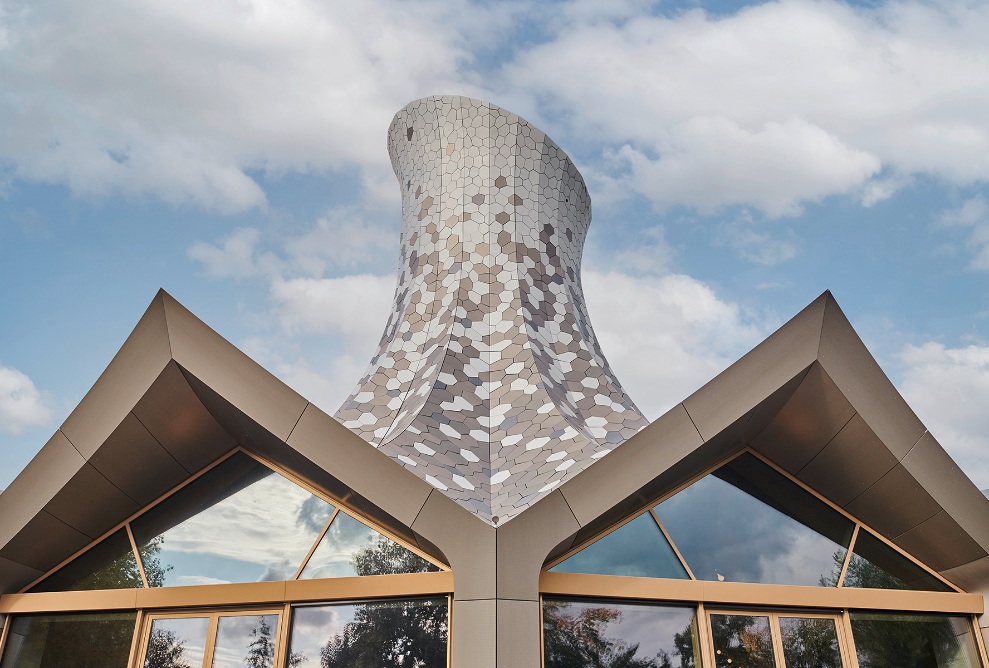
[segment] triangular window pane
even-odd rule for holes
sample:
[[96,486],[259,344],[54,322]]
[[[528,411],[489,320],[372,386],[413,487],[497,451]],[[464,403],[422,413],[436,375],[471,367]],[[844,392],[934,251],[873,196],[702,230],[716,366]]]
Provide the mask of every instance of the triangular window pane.
[[846,587],[912,590],[945,591],[953,591],[952,589],[919,566],[900,554],[867,531],[860,529],[853,547],[853,552],[842,585]]
[[591,544],[549,570],[555,572],[686,579],[688,575],[667,540],[650,514],[645,513]]
[[749,454],[744,454],[658,505],[654,510],[696,578],[706,580],[821,586],[836,586],[853,529],[852,522],[781,474]]
[[301,574],[299,579],[310,579],[439,571],[437,567],[421,557],[350,516],[340,512],[335,518]]
[[74,591],[89,590],[142,588],[143,584],[133,550],[125,529],[119,529],[28,591],[33,592]]
[[333,506],[243,453],[238,452],[132,522],[131,527],[140,551],[150,587],[292,579],[332,512]]

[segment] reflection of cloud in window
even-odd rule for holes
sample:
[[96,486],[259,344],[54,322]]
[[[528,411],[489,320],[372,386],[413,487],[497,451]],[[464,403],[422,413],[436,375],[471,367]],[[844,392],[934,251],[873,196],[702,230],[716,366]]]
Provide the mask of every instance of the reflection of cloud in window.
[[161,562],[174,568],[166,576],[169,584],[186,584],[225,581],[283,580],[291,578],[305,556],[332,510],[331,506],[278,474],[271,474],[208,508],[165,532],[161,555]]
[[843,548],[784,514],[768,506],[713,475],[708,475],[658,506],[657,513],[696,577],[713,581],[720,574],[730,581],[817,585],[820,577],[831,574],[834,553]]

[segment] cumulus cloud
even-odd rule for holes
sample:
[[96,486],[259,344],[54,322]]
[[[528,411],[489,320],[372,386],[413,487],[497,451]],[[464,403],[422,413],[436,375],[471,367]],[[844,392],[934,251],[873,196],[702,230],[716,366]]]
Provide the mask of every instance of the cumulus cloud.
[[989,71],[983,65],[988,55],[989,6],[979,3],[892,1],[870,9],[834,1],[778,0],[744,8],[728,16],[713,16],[697,10],[669,16],[627,15],[611,20],[597,13],[586,16],[580,2],[566,20],[560,20],[553,38],[521,53],[506,68],[506,78],[526,89],[547,118],[555,118],[573,137],[623,145],[629,187],[662,207],[680,203],[706,212],[731,203],[752,206],[771,216],[799,214],[802,204],[838,194],[856,195],[867,206],[891,195],[914,174],[931,175],[958,184],[989,181]]
[[271,302],[281,325],[288,333],[321,334],[336,334],[356,343],[379,339],[390,311],[396,280],[393,276],[360,274],[328,278],[275,279],[271,285]]
[[245,278],[257,273],[255,250],[261,233],[255,228],[241,228],[230,234],[218,244],[212,244],[200,241],[192,245],[187,252],[189,258],[199,262],[209,276],[216,278]]
[[33,427],[43,426],[52,419],[53,413],[48,396],[37,388],[28,376],[16,369],[0,365],[0,431],[16,434]]
[[952,348],[936,342],[927,342],[921,345],[908,345],[899,352],[899,359],[905,366],[899,386],[906,400],[937,439],[980,488],[989,488],[989,414],[986,410],[986,399],[989,395],[989,345],[974,345]]
[[969,235],[966,244],[973,256],[970,262],[970,268],[977,270],[989,270],[989,202],[980,194],[963,202],[959,207],[946,210],[940,216],[940,223],[945,226],[961,228],[967,231]]
[[381,135],[396,110],[413,98],[439,91],[471,92],[476,89],[462,82],[457,68],[471,56],[465,45],[475,20],[495,35],[503,11],[474,8],[466,1],[353,0],[328,4],[302,0],[199,3],[186,0],[153,5],[116,0],[96,4],[53,0],[11,5],[0,17],[0,161],[13,165],[19,178],[68,184],[76,194],[99,195],[118,192],[151,194],[173,203],[188,203],[223,212],[236,212],[265,204],[265,195],[251,174],[253,170],[301,170],[364,166],[372,172],[388,169]]
[[707,285],[687,275],[671,273],[658,276],[633,276],[622,272],[589,270],[583,273],[584,289],[594,329],[606,357],[631,398],[650,419],[654,419],[685,398],[764,338],[767,328],[764,323],[735,304],[721,298]]

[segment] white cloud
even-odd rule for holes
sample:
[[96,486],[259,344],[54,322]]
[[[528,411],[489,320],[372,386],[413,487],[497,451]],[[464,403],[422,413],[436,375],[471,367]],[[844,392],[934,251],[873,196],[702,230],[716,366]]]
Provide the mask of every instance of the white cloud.
[[270,295],[274,313],[282,327],[288,334],[331,334],[341,336],[351,343],[361,345],[372,339],[376,344],[384,328],[392,305],[396,279],[391,276],[360,274],[328,278],[275,279],[271,284]]
[[989,202],[980,194],[965,201],[958,207],[944,211],[940,216],[941,225],[964,228],[970,231],[967,245],[973,254],[970,264],[971,268],[977,270],[989,270]]
[[689,276],[678,274],[637,277],[622,273],[589,270],[583,273],[583,284],[594,328],[605,356],[631,398],[650,419],[654,419],[682,400],[741,356],[765,336],[766,327],[735,304],[723,300],[707,285]]
[[99,3],[41,0],[0,16],[0,159],[13,165],[20,178],[68,184],[75,192],[96,196],[118,192],[151,194],[173,203],[189,202],[226,213],[263,205],[266,197],[248,170],[301,170],[364,166],[380,171],[389,167],[381,136],[395,111],[412,99],[435,92],[477,90],[462,83],[457,68],[469,58],[464,36],[486,30],[488,39],[497,32],[508,10],[472,8],[466,1],[352,0],[327,4],[306,0],[227,0],[205,3],[189,0],[152,4],[113,0]]
[[28,428],[43,426],[53,418],[53,413],[48,395],[37,389],[29,377],[16,369],[0,365],[0,431],[18,434]]
[[989,345],[970,345],[966,347],[951,348],[937,342],[928,342],[918,346],[908,345],[899,354],[900,361],[906,366],[899,385],[906,400],[942,445],[976,484],[981,488],[989,488],[989,413],[986,409],[986,399],[989,395]]
[[[371,223],[357,211],[345,210],[331,210],[317,221],[313,228],[302,235],[286,241],[285,248],[293,267],[310,276],[320,276],[330,269],[350,269],[375,259],[383,252],[392,252],[397,262],[398,250],[398,228],[387,229]],[[397,192],[394,176],[389,176],[391,190]],[[393,209],[397,213],[399,205]]]
[[779,264],[793,258],[798,252],[797,240],[791,230],[780,232],[756,229],[757,223],[747,211],[736,221],[718,226],[717,231],[720,240],[734,249],[739,256],[756,263],[768,266]]
[[989,4],[975,3],[892,1],[875,8],[859,8],[831,0],[781,0],[754,5],[722,18],[696,10],[668,17],[642,15],[609,21],[598,15],[561,21],[553,40],[521,52],[506,70],[506,80],[528,92],[546,118],[567,129],[573,138],[627,145],[621,152],[628,164],[628,185],[661,206],[684,204],[706,212],[728,204],[750,205],[771,216],[799,213],[801,204],[836,194],[859,194],[867,205],[889,196],[913,174],[931,175],[958,184],[989,181],[989,42]]
[[186,253],[192,259],[201,263],[209,276],[216,278],[244,278],[254,275],[257,271],[255,252],[260,236],[259,230],[252,228],[240,228],[229,235],[218,245],[210,244],[202,241],[194,243]]

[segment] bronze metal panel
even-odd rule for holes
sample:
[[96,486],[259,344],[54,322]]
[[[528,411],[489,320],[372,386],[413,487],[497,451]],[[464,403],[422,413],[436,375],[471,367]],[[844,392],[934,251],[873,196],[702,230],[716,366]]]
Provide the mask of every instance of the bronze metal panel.
[[0,547],[5,545],[32,520],[35,516],[84,465],[86,461],[59,430],[49,440],[0,496]]
[[113,485],[91,465],[86,463],[59,491],[45,507],[46,512],[94,540],[139,510],[141,506]]
[[37,579],[44,574],[44,571],[28,567],[0,556],[0,594],[19,591],[24,587]]
[[448,498],[438,490],[434,490],[429,496],[412,525],[412,529],[440,547],[454,573],[455,582],[454,593],[456,599],[481,599],[494,598],[496,593],[496,530]]
[[756,605],[772,607],[793,607],[835,609],[868,609],[983,614],[984,606],[982,596],[973,594],[900,590],[887,590],[736,583],[593,575],[544,572],[540,579],[541,592],[549,594],[577,596],[612,597],[663,601],[696,602],[726,606],[750,607]]
[[541,613],[539,600],[523,601],[498,599],[497,604],[497,668],[518,668],[522,666],[539,666],[542,654],[541,639]]
[[285,581],[276,582],[260,582],[241,584],[221,584],[201,586],[167,587],[135,590],[137,594],[137,607],[150,609],[159,608],[210,607],[230,605],[248,605],[264,603],[279,603],[285,600]]
[[825,301],[830,297],[826,292],[755,348],[688,398],[683,403],[702,437],[706,440],[721,432],[753,407],[803,371],[817,358]]
[[894,542],[900,547],[935,570],[940,571],[956,567],[987,556],[987,552],[972,539],[944,510],[916,527],[896,538]]
[[188,383],[176,363],[172,361],[134,408],[133,413],[167,452],[189,472],[197,471],[234,446],[235,439],[221,427],[205,408]]
[[328,471],[345,485],[368,499],[407,526],[411,526],[433,489],[430,485],[405,469],[318,408],[311,405],[304,412],[288,442],[291,447],[318,466]]
[[54,592],[23,594],[11,594],[0,597],[0,609],[9,614],[23,614],[27,613],[135,609],[137,605],[137,590],[132,589],[70,592]]
[[939,572],[941,576],[965,591],[975,593],[989,593],[989,556]]
[[492,598],[478,600],[454,600],[451,623],[451,668],[496,668],[498,618],[496,601]]
[[278,438],[286,441],[308,402],[202,322],[166,293],[163,297],[173,358],[185,369]]
[[844,314],[833,299],[829,299],[825,310],[819,357],[822,366],[847,399],[886,446],[899,461],[927,430],[899,394],[851,326]]
[[856,413],[840,391],[818,364],[813,364],[790,399],[763,431],[752,440],[752,447],[770,459],[780,467],[791,473],[798,472],[821,451],[849,420]]
[[29,567],[46,572],[91,542],[90,538],[44,511],[39,511],[20,532],[6,543],[0,551],[0,556]]
[[859,415],[855,414],[826,447],[798,473],[797,478],[840,506],[844,506],[860,495],[877,482],[896,465],[897,461]]
[[568,535],[573,535],[579,528],[579,524],[560,492],[556,490],[497,530],[497,565],[499,576],[497,582],[497,594],[500,599],[538,600],[539,574],[544,561],[552,549]]
[[62,425],[61,430],[86,459],[99,448],[133,408],[135,402],[152,384],[171,357],[164,307],[165,292],[159,291],[138,324],[97,381]]
[[904,467],[898,464],[867,490],[843,507],[850,514],[892,540],[939,513],[942,509]]
[[316,580],[289,581],[285,583],[285,600],[294,602],[313,601],[348,600],[390,597],[408,597],[452,594],[454,583],[454,575],[449,571],[438,572],[339,578]]
[[117,487],[141,505],[147,505],[188,478],[189,474],[159,443],[136,417],[131,412],[89,460],[94,467]]
[[661,473],[699,447],[703,442],[683,406],[679,404],[576,477],[563,484],[559,489],[581,526],[591,522],[649,483]]
[[901,462],[914,478],[935,496],[940,506],[977,542],[985,549],[989,547],[989,500],[962,471],[929,432],[922,437]]

